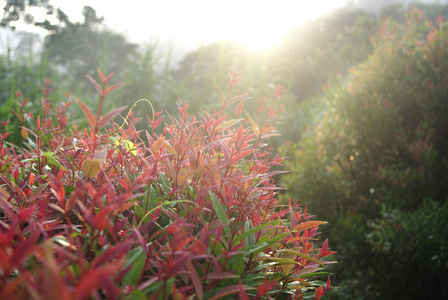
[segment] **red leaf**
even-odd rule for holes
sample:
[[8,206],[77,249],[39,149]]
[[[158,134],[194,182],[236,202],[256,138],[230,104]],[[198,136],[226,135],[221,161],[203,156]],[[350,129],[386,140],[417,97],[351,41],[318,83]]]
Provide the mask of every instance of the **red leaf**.
[[30,206],[30,207],[23,209],[20,210],[19,215],[19,220],[20,222],[24,222],[28,220],[34,212],[35,210],[35,206]]
[[30,185],[33,185],[34,183],[34,173],[30,173],[29,180]]
[[328,222],[318,221],[305,221],[307,222],[303,222],[294,227],[293,230],[298,231],[303,231],[303,230],[319,226],[320,225],[325,224]]
[[108,93],[114,89],[118,88],[119,87],[123,86],[123,84],[117,84],[110,86],[105,89],[103,93],[103,97],[107,95]]
[[328,251],[328,239],[326,239],[323,244],[320,252],[320,257],[324,257],[337,253],[334,251]]
[[315,293],[314,300],[318,300],[322,297],[324,293],[323,292],[323,288],[320,286],[316,291]]
[[105,83],[106,83],[113,77],[114,73],[110,73],[106,78]]
[[240,115],[243,111],[243,101],[240,101],[240,102],[237,106],[235,111],[237,115]]
[[116,207],[112,206],[109,206],[105,208],[104,208],[97,214],[93,217],[92,224],[99,232],[103,231],[108,224],[109,218],[108,219],[108,214]]
[[133,241],[128,240],[114,246],[107,248],[107,250],[94,259],[95,260],[91,263],[93,268],[97,268],[102,266],[106,264],[107,262],[114,261],[118,258],[119,258],[125,255],[129,252],[129,250],[132,245]]
[[43,272],[44,278],[43,291],[44,291],[43,295],[45,299],[69,299],[69,292],[65,282],[64,281],[62,276],[61,276],[59,267],[52,254],[49,250],[43,263]]
[[[290,201],[289,204],[290,220],[290,225],[291,229],[295,227],[296,227],[297,223],[297,219],[295,214],[293,210]],[[289,201],[291,200],[289,197]]]
[[277,86],[277,87],[274,99],[276,100],[276,98],[277,100],[280,94],[283,90],[283,87],[281,86]]
[[250,149],[252,150],[247,150],[240,153],[236,155],[232,156],[231,160],[230,165],[232,165],[237,162],[243,158],[256,151],[255,149]]
[[153,129],[155,129],[160,125],[163,120],[163,116],[155,120],[153,124],[152,125]]
[[98,69],[98,72],[100,76],[102,82],[105,83],[106,83],[106,79],[104,75],[100,69]]
[[201,281],[199,276],[191,261],[187,261],[185,264],[189,272],[190,276],[196,291],[196,294],[199,300],[202,300],[203,298],[203,289]]
[[111,121],[112,121],[114,117],[120,114],[123,110],[127,108],[127,106],[124,106],[113,110],[106,114],[102,116],[98,122],[98,128],[101,128],[106,125]]
[[94,115],[91,111],[82,101],[77,98],[75,98],[78,103],[80,106],[82,110],[86,116],[91,126],[94,127],[96,126],[96,119]]
[[121,266],[117,264],[114,265],[109,265],[99,268],[95,269],[91,269],[84,274],[76,289],[74,293],[78,299],[87,299],[90,294],[91,296],[93,292],[98,290],[99,287],[103,287],[106,292],[106,299],[116,299],[113,294],[113,291],[110,291],[110,288],[106,289],[106,287],[110,287],[111,280],[114,280],[115,274],[121,270]]
[[39,234],[37,230],[33,231],[32,235],[25,240],[19,243],[15,248],[10,261],[14,264],[17,265],[22,263],[24,259],[34,251],[36,247],[37,241]]
[[238,78],[234,78],[231,82],[231,83],[230,87],[234,87],[241,79],[241,77],[236,77]]
[[218,293],[214,296],[209,299],[212,300],[224,298],[224,296],[232,295],[233,294],[239,294],[237,295],[242,296],[241,293],[241,289],[243,289],[243,292],[246,287],[244,285],[238,284],[240,285],[233,285],[225,287]]

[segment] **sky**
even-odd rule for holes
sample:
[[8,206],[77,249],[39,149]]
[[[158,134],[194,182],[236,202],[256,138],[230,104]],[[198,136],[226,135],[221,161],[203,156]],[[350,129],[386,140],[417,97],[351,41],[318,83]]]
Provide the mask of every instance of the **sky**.
[[315,0],[311,1],[295,0],[228,0],[224,1],[204,0],[108,0],[79,0],[75,1],[61,0],[53,0],[54,5],[58,6],[74,20],[82,21],[82,9],[85,4],[94,8],[99,16],[103,16],[108,27],[126,35],[132,42],[145,42],[153,38],[159,38],[165,40],[171,40],[180,45],[196,47],[202,43],[206,44],[226,39],[233,39],[255,48],[264,48],[276,43],[289,28],[316,16],[329,12],[336,7],[343,6],[347,0]]
[[[103,16],[107,27],[126,36],[132,42],[141,43],[157,41],[159,46],[164,44],[182,55],[187,52],[197,48],[201,45],[230,39],[235,40],[255,50],[263,50],[279,44],[284,36],[291,28],[318,16],[330,13],[336,8],[349,4],[363,6],[357,8],[374,9],[370,6],[399,2],[409,3],[416,0],[224,0],[86,0],[50,0],[53,5],[62,9],[73,22],[83,22],[82,10],[85,5],[89,5],[95,9],[98,16]],[[37,31],[35,27],[16,24],[19,30]],[[5,34],[1,34],[0,39],[0,49],[5,42]],[[423,2],[436,2],[440,0],[419,0]],[[41,20],[46,17],[42,13]],[[39,34],[44,35],[43,29]]]

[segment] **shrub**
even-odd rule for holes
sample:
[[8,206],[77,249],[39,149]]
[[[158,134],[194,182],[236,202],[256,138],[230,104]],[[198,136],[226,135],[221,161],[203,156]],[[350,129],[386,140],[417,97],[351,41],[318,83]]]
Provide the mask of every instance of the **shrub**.
[[[332,225],[328,229],[342,261],[338,266],[346,271],[343,278],[347,284],[353,283],[351,297],[370,299],[377,297],[385,299],[424,297],[447,297],[448,290],[440,287],[448,272],[447,266],[428,259],[436,254],[429,248],[419,248],[418,256],[412,251],[402,251],[408,243],[400,244],[413,232],[391,221],[390,217],[412,219],[425,214],[429,220],[438,213],[424,206],[424,199],[429,198],[443,207],[448,195],[448,142],[446,129],[448,125],[447,84],[448,57],[446,50],[448,43],[448,23],[439,18],[437,24],[426,21],[419,10],[411,10],[407,17],[407,23],[402,26],[387,19],[379,28],[378,34],[373,40],[375,51],[365,62],[353,68],[347,81],[340,86],[330,89],[326,95],[327,110],[319,123],[306,134],[299,145],[285,146],[284,152],[296,158],[285,165],[294,172],[283,178],[287,188],[314,211],[319,211],[318,217],[328,220]],[[414,244],[428,246],[429,232],[425,230],[425,234],[413,234]],[[433,237],[445,225],[432,223]],[[351,222],[353,229],[343,226],[345,222]],[[418,258],[426,257],[424,267]],[[421,269],[431,270],[431,277]],[[418,224],[426,224],[420,219],[415,219]],[[409,286],[410,281],[422,284]],[[383,226],[388,229],[379,230]]]
[[[105,76],[99,71],[100,83],[89,77],[101,97],[95,114],[81,100],[75,99],[86,116],[87,126],[83,128],[70,121],[71,98],[57,106],[50,98],[51,82],[47,80],[44,87],[43,114],[29,114],[32,125],[25,125],[21,131],[28,147],[18,148],[5,141],[10,133],[3,131],[0,140],[1,169],[0,180],[0,298],[65,299],[103,298],[148,299],[187,299],[254,298],[298,299],[309,296],[318,299],[330,289],[330,278],[324,282],[317,279],[330,274],[322,268],[329,263],[323,259],[332,254],[326,240],[318,247],[315,241],[321,221],[312,220],[306,209],[291,203],[284,207],[277,205],[275,197],[278,190],[270,178],[277,173],[270,169],[283,161],[278,155],[272,156],[264,141],[271,133],[280,109],[274,103],[264,102],[258,117],[247,115],[247,119],[229,119],[223,111],[238,99],[236,112],[242,116],[243,102],[240,97],[229,99],[221,96],[223,110],[212,114],[203,111],[198,117],[187,114],[188,104],[179,103],[179,117],[169,116],[168,120],[158,111],[147,117],[151,128],[145,132],[136,131],[134,126],[137,121],[130,111],[120,127],[115,121],[126,108],[118,108],[101,116],[104,97],[119,85],[107,85],[112,76]],[[237,76],[229,77],[230,90],[239,80]]]
[[20,130],[15,130],[22,125],[22,121],[15,117],[11,108],[16,109],[17,105],[15,102],[15,93],[20,90],[30,98],[29,102],[27,106],[28,111],[34,102],[36,104],[41,94],[41,90],[37,84],[42,78],[46,78],[49,73],[49,65],[44,61],[37,62],[32,59],[32,53],[27,56],[20,56],[13,59],[10,54],[4,55],[0,55],[0,79],[2,83],[0,87],[0,114],[3,119],[9,120],[7,131],[14,130],[9,139],[14,141],[16,144],[20,144],[22,140],[20,136]]

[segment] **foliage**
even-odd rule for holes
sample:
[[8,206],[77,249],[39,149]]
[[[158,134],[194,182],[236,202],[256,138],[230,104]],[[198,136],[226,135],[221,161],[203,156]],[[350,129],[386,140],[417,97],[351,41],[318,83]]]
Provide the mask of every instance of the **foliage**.
[[65,75],[70,75],[69,80],[72,82],[84,81],[86,74],[93,77],[97,68],[102,68],[109,72],[116,72],[120,74],[124,73],[123,69],[127,68],[131,62],[136,56],[137,45],[132,43],[128,42],[124,36],[109,30],[99,28],[102,20],[96,17],[96,13],[91,7],[84,7],[83,14],[85,20],[81,23],[73,23],[66,17],[60,26],[53,30],[46,36],[42,53],[43,57],[47,59],[49,63],[56,65],[59,69],[63,70]]
[[31,55],[20,57],[13,59],[10,55],[0,56],[0,79],[2,83],[0,86],[0,114],[3,119],[9,120],[8,124],[7,131],[13,131],[10,136],[10,140],[17,144],[21,144],[22,140],[19,127],[23,125],[22,121],[12,112],[19,107],[16,102],[16,93],[20,90],[29,97],[29,101],[25,109],[30,109],[39,99],[42,92],[38,84],[41,80],[49,75],[49,70],[48,65],[44,62],[40,63],[36,63]]
[[[49,79],[45,82],[41,114],[27,114],[31,124],[25,124],[21,131],[28,147],[17,148],[5,141],[10,133],[2,131],[0,147],[1,162],[0,169],[0,298],[67,299],[105,298],[110,299],[217,299],[238,297],[242,299],[300,299],[308,297],[319,299],[330,289],[330,281],[322,282],[317,279],[330,274],[322,268],[328,263],[324,258],[332,254],[326,240],[318,247],[316,239],[319,226],[326,222],[314,221],[305,209],[291,203],[284,207],[276,205],[277,188],[272,182],[272,167],[281,164],[282,159],[269,153],[265,140],[273,130],[271,123],[279,116],[275,101],[265,103],[264,116],[254,117],[246,113],[247,119],[229,119],[223,109],[235,103],[238,116],[243,116],[243,106],[234,98],[221,97],[222,110],[212,114],[203,111],[198,117],[187,114],[188,104],[179,103],[179,117],[169,116],[160,135],[155,132],[165,119],[159,111],[146,117],[152,128],[145,132],[135,131],[136,120],[131,111],[121,126],[114,122],[126,108],[120,107],[102,115],[105,97],[120,85],[109,85],[111,77],[99,72],[100,82],[88,77],[100,95],[98,110],[94,114],[84,102],[75,98],[85,116],[85,128],[70,122],[71,96],[59,105],[49,98],[53,88]],[[230,89],[240,80],[237,76],[229,76]],[[146,143],[139,138],[141,134],[146,135]]]
[[216,43],[201,47],[195,51],[188,53],[180,63],[177,69],[174,73],[174,79],[179,83],[183,97],[187,99],[194,99],[191,104],[193,110],[198,112],[200,108],[215,109],[220,107],[219,99],[216,98],[215,88],[213,84],[213,81],[220,86],[226,83],[227,79],[225,75],[227,71],[231,71],[235,72],[244,70],[245,81],[240,88],[249,91],[252,96],[259,97],[275,91],[275,85],[272,85],[275,79],[266,72],[267,62],[271,59],[269,51],[255,52],[244,46],[239,43],[230,40]]
[[[3,17],[0,22],[0,26],[15,29],[14,23],[20,20],[24,21],[26,24],[30,24],[44,29],[50,32],[53,32],[61,29],[65,25],[70,23],[68,16],[59,8],[56,9],[50,0],[25,0],[15,1],[8,0],[4,1],[0,1],[0,3],[5,2],[3,8]],[[83,9],[83,14],[87,23],[91,24],[96,23],[101,23],[104,19],[101,17],[97,17],[95,10],[89,6],[85,6]],[[46,16],[44,20],[35,20],[36,13],[36,9],[43,13]]]
[[[446,50],[448,43],[448,23],[441,18],[436,22],[426,22],[420,10],[411,10],[404,25],[388,20],[383,23],[373,41],[375,51],[365,62],[351,69],[347,81],[329,89],[324,98],[327,107],[319,122],[307,132],[300,143],[286,145],[282,151],[295,158],[285,164],[293,173],[283,177],[284,183],[293,195],[320,213],[317,217],[327,219],[332,224],[325,233],[332,237],[341,262],[337,273],[348,289],[341,289],[341,298],[371,299],[380,297],[384,299],[409,298],[446,298],[448,294],[443,282],[447,275],[448,269],[442,258],[430,260],[431,257],[444,257],[440,253],[448,246],[445,239],[438,235],[446,226],[444,222],[438,222],[438,207],[445,207],[448,194],[448,142],[447,130],[448,126],[447,85],[448,56]],[[439,237],[438,241],[431,245],[430,236]],[[432,199],[431,205],[424,203],[427,198]],[[408,227],[396,220],[406,220]]]
[[5,2],[3,8],[4,12],[3,17],[1,21],[1,26],[9,26],[15,28],[10,24],[22,18],[28,23],[33,23],[34,19],[33,15],[29,11],[29,9],[38,7],[43,9],[47,15],[53,14],[55,9],[51,4],[49,0],[30,0],[26,1],[1,1]]
[[339,9],[330,15],[322,16],[299,26],[287,34],[281,47],[279,47],[274,55],[277,59],[271,61],[268,70],[279,78],[281,84],[291,89],[298,102],[302,102],[309,96],[321,90],[321,85],[333,82],[337,73],[346,74],[351,66],[364,60],[373,50],[369,38],[375,31],[376,26],[379,22],[377,17],[359,10],[347,9]]

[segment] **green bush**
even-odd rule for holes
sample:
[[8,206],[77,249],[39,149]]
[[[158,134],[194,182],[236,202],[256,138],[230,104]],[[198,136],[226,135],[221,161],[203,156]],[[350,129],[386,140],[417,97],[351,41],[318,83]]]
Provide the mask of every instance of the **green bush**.
[[[448,101],[447,81],[448,77],[448,23],[439,18],[436,23],[426,21],[418,9],[408,12],[406,25],[387,20],[379,27],[377,36],[373,38],[374,52],[365,62],[351,69],[349,78],[343,83],[328,90],[325,96],[326,110],[319,122],[306,133],[299,144],[287,144],[282,152],[295,158],[285,163],[292,173],[282,178],[289,191],[294,190],[294,196],[310,206],[322,218],[329,220],[332,225],[329,230],[340,256],[337,279],[345,289],[341,289],[341,298],[354,297],[358,299],[387,299],[423,297],[447,297],[448,290],[442,283],[448,272],[446,264],[437,262],[441,250],[448,246],[444,238],[436,242],[437,254],[428,243],[429,236],[436,238],[443,224],[431,223],[432,227],[421,232],[412,226],[408,229],[396,225],[392,220],[398,219],[415,220],[414,226],[426,226],[425,220],[435,220],[432,215],[437,213],[436,204],[444,208],[448,193]],[[412,231],[421,233],[413,236],[415,245],[420,245],[418,252],[401,249],[408,247],[406,239]],[[424,204],[425,198],[431,198],[434,206]],[[380,230],[384,225],[387,230]]]

